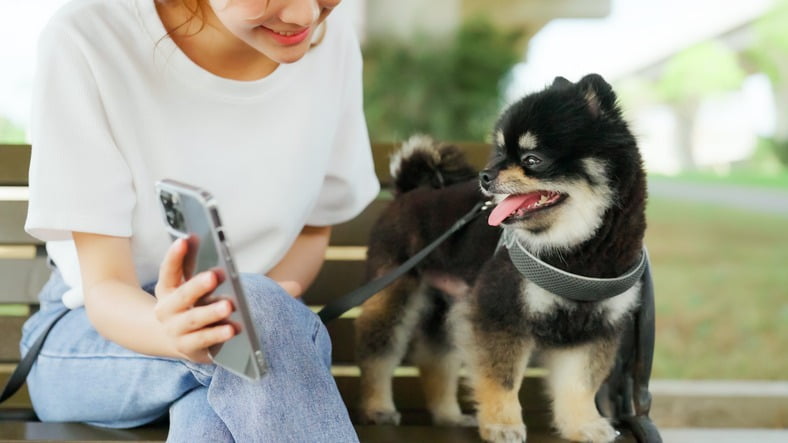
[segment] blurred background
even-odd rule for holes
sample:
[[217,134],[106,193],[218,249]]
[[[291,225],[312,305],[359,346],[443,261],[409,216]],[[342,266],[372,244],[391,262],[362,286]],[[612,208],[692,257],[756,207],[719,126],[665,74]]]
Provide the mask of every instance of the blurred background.
[[[788,135],[788,0],[343,0],[362,38],[365,63],[365,107],[372,141],[400,141],[415,132],[425,132],[444,140],[486,142],[493,122],[502,107],[526,93],[543,88],[558,74],[574,81],[591,72],[601,73],[614,87],[638,140],[649,172],[648,245],[656,285],[657,333],[654,378],[788,380]],[[0,143],[27,143],[30,84],[33,71],[36,35],[51,13],[66,0],[0,0]]]

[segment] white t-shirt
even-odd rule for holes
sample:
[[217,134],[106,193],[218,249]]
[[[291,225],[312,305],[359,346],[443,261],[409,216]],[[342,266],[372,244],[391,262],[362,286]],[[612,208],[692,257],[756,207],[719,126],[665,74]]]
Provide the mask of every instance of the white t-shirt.
[[152,0],[75,0],[56,13],[40,36],[33,102],[29,210],[25,228],[30,234],[47,242],[47,251],[70,286],[80,287],[79,268],[71,231],[78,231],[131,238],[137,277],[144,283],[153,281],[170,241],[157,205],[154,182],[167,177],[202,187],[215,195],[239,271],[266,273],[284,256],[304,225],[326,226],[346,221],[360,213],[378,193],[362,106],[361,53],[352,25],[339,6],[328,18],[324,40],[296,63],[279,66],[272,74],[258,81],[236,81],[215,76],[192,62],[167,36]]

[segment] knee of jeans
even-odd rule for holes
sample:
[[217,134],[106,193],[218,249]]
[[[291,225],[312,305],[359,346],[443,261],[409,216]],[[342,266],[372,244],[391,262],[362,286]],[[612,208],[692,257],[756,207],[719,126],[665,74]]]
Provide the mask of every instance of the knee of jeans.
[[245,294],[250,314],[255,324],[272,326],[277,325],[288,328],[303,328],[314,335],[317,318],[305,305],[294,298],[270,278],[257,274],[241,274],[241,281]]

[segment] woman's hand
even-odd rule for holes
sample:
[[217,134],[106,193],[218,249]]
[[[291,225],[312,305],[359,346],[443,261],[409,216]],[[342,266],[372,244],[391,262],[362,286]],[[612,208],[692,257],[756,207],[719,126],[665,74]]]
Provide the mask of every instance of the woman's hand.
[[157,301],[154,309],[157,320],[161,323],[173,349],[185,359],[197,363],[212,363],[207,349],[213,345],[225,342],[234,336],[236,332],[230,324],[208,326],[227,318],[232,313],[232,304],[225,299],[207,305],[195,306],[198,299],[215,289],[218,283],[217,276],[212,272],[202,272],[184,283],[183,262],[188,246],[184,239],[177,239],[170,247],[160,268],[158,281],[155,290]]

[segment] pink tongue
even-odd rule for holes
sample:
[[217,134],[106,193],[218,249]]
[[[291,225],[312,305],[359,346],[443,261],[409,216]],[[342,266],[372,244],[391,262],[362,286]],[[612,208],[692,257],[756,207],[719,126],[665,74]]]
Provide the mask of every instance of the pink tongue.
[[498,204],[491,212],[488,218],[488,224],[492,226],[497,226],[519,208],[525,205],[530,205],[541,199],[541,195],[538,191],[533,193],[525,194],[511,195]]

